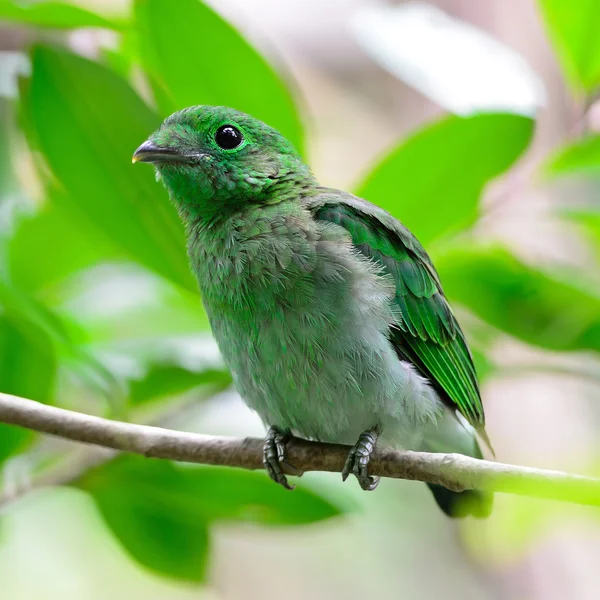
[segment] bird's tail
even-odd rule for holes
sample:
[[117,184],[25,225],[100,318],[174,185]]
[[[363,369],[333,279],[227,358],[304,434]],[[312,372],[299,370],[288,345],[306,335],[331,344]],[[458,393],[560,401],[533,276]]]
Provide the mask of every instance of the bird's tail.
[[[425,440],[425,450],[430,452],[459,453],[476,458],[483,458],[475,429],[462,420],[448,409],[438,420],[428,433]],[[485,518],[491,513],[493,502],[493,497],[492,493],[475,490],[466,490],[462,492],[454,492],[442,486],[434,484],[427,484],[440,508],[450,517],[465,517],[469,515],[480,518]]]

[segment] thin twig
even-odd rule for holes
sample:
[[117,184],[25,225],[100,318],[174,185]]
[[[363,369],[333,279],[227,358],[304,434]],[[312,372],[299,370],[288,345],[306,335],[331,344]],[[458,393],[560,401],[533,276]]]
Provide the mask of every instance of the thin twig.
[[[212,465],[220,465],[250,469],[262,469],[262,439],[248,438],[243,440],[182,432],[156,427],[118,422],[49,406],[30,400],[0,393],[0,421],[71,440],[149,457]],[[479,489],[600,506],[600,479],[561,472],[522,467],[476,459],[456,454],[438,454],[387,449],[377,449],[371,459],[370,470],[374,475],[440,484],[452,490]],[[349,446],[311,442],[295,438],[288,443],[288,460],[297,470],[340,472],[348,454]]]

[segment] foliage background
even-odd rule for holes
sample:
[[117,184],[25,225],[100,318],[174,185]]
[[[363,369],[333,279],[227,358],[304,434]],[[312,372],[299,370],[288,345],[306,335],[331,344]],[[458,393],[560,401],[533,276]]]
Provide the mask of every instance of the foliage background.
[[[213,0],[209,5],[196,0],[87,0],[76,3],[0,1],[0,390],[90,413],[211,433],[262,435],[262,426],[233,392],[215,348],[186,262],[181,228],[162,188],[154,183],[150,169],[129,164],[132,152],[172,110],[195,103],[228,104],[257,115],[283,131],[303,151],[322,183],[356,191],[400,217],[428,246],[474,350],[483,383],[489,433],[501,461],[600,475],[599,432],[600,335],[599,235],[600,109],[594,102],[600,79],[600,38],[594,31],[600,12],[594,0],[490,0],[481,3],[446,0],[431,3],[500,40],[496,46],[452,21],[426,46],[397,29],[388,39],[380,19],[400,27],[388,13],[359,12],[400,8],[408,3],[349,0]],[[493,516],[485,522],[450,522],[437,510],[424,485],[386,480],[375,494],[362,494],[353,481],[342,487],[338,477],[316,474],[304,477],[292,495],[270,484],[263,474],[184,466],[103,454],[0,424],[2,506],[0,516],[0,578],[3,596],[13,599],[310,598],[598,598],[599,511],[499,495]],[[395,42],[406,39],[409,55],[424,60],[408,70]],[[465,59],[452,60],[454,49],[469,41],[478,49]],[[524,68],[506,48],[515,49],[531,67]],[[41,481],[66,484],[49,488],[35,487]]]

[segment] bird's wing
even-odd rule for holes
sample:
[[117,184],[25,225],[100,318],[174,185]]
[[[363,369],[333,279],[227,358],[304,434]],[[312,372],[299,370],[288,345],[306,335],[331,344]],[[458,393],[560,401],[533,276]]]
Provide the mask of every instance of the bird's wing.
[[361,253],[375,261],[394,278],[396,289],[395,301],[401,316],[398,325],[390,333],[390,338],[399,356],[410,361],[433,385],[444,399],[453,403],[470,423],[486,438],[484,430],[484,414],[474,364],[463,333],[443,293],[438,275],[428,255],[413,234],[387,212],[359,198],[331,190],[324,190],[322,194],[307,201],[307,206],[317,220],[335,223],[348,231],[354,245]]

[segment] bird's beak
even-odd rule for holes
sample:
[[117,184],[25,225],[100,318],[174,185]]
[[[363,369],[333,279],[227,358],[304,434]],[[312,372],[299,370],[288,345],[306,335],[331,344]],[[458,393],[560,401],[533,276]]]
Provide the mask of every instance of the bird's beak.
[[192,162],[196,157],[188,156],[179,152],[175,149],[157,146],[154,142],[147,140],[137,148],[133,155],[132,162],[163,163],[181,163]]

